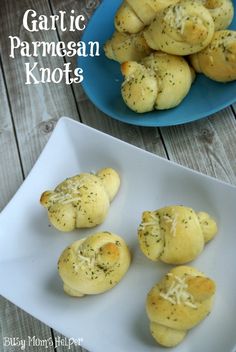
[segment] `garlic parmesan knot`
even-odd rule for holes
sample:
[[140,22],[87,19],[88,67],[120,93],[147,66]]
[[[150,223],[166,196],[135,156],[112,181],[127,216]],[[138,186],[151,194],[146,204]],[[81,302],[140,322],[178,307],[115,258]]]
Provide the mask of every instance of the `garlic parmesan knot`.
[[213,19],[215,27],[215,31],[225,29],[231,24],[234,14],[234,9],[233,4],[231,0],[196,0],[208,9]]
[[120,184],[120,178],[118,174],[114,169],[108,168],[103,168],[95,174],[83,173],[69,178],[65,180],[56,187],[54,191],[45,191],[41,196],[40,203],[47,209],[50,222],[59,230],[65,232],[74,230],[76,228],[89,228],[100,224],[104,221],[108,211],[110,203],[118,191]]
[[121,65],[121,70],[124,76],[124,81],[121,90],[122,96],[124,101],[128,107],[138,113],[142,113],[151,111],[155,109],[160,110],[169,109],[174,107],[181,103],[190,90],[192,82],[194,81],[195,75],[193,71],[184,58],[160,52],[155,52],[139,62],[131,61],[126,62]]
[[150,320],[150,327],[151,333],[155,340],[160,344],[167,347],[172,347],[182,342],[188,330],[189,330],[201,322],[211,312],[216,289],[214,281],[207,277],[201,272],[192,267],[186,266],[179,266],[174,268],[158,283],[151,289],[147,296],[146,305],[147,314]]
[[144,35],[148,45],[155,50],[159,50],[176,55],[188,55],[199,51],[206,47],[210,42],[213,36],[215,28],[214,27],[214,22],[210,13],[202,4],[197,1],[186,0],[170,6],[159,13],[149,27],[145,30]]
[[201,51],[190,56],[190,60],[193,67],[197,72],[202,73],[211,79],[220,82],[228,82],[236,80],[236,31],[228,30],[220,30],[215,33],[211,42],[205,49]]
[[114,60],[120,63],[126,62],[131,60],[138,61],[150,54],[152,50],[148,46],[145,40],[142,32],[136,34],[132,34],[122,33],[115,31],[110,39],[105,43],[104,47],[104,51],[107,58]]
[[155,211],[145,211],[142,216],[142,221],[138,229],[138,237],[141,250],[147,257],[153,261],[161,260],[162,261],[169,264],[183,264],[194,260],[202,251],[206,242],[210,241],[216,234],[217,230],[217,224],[207,213],[203,212],[196,213],[193,209],[183,206],[168,206]]
[[102,293],[110,289],[116,285],[126,273],[129,267],[131,259],[129,250],[124,240],[118,235],[108,232],[101,232],[89,236],[75,242],[64,250],[59,259],[58,264],[58,268],[60,276],[64,284],[64,291],[69,295],[79,297],[85,295]]
[[146,26],[150,24],[155,17],[157,13],[161,11],[169,5],[177,3],[180,0],[124,0],[118,10],[115,16],[114,24],[117,31],[127,33],[137,33],[141,31]]

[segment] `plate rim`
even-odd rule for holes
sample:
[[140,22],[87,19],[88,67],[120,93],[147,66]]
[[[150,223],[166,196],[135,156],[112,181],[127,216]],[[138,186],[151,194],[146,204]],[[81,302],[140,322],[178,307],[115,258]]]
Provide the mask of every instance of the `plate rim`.
[[201,176],[212,181],[230,188],[236,191],[236,186],[228,182],[218,179],[213,176],[205,174],[197,170],[192,169],[189,167],[182,165],[175,161],[163,157],[134,145],[123,140],[108,134],[93,127],[87,125],[70,117],[66,116],[62,116],[58,118],[58,119],[53,131],[34,164],[30,171],[24,180],[8,202],[0,212],[0,221],[3,214],[4,214],[8,207],[24,186],[27,181],[33,174],[37,165],[50,146],[51,141],[54,137],[58,130],[58,129],[63,127],[63,125],[72,124],[79,126],[79,128],[83,128],[89,130],[93,133],[102,135],[109,139],[123,144],[147,155],[155,158],[172,165],[185,170],[196,175]]

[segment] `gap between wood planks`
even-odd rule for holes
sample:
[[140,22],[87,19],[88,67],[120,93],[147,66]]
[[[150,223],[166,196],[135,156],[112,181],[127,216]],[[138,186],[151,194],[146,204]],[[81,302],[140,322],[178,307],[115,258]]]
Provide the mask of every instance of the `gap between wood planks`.
[[25,176],[22,162],[21,157],[20,151],[19,144],[18,140],[15,126],[14,122],[13,115],[10,102],[8,89],[7,88],[6,79],[4,69],[2,62],[2,58],[0,53],[0,68],[2,71],[2,75],[5,88],[7,100],[9,110],[12,124],[13,131],[16,143],[17,152],[19,160],[22,175],[23,181],[25,178]]
[[235,117],[236,120],[236,104],[233,105],[231,105],[231,109]]
[[[9,116],[11,121],[12,127],[12,133],[13,133],[16,145],[16,151],[20,166],[19,171],[21,174],[22,180],[24,180],[26,175],[23,165],[22,160],[19,143],[18,137],[17,135],[15,121],[14,122],[12,107],[10,99],[8,86],[7,83],[5,71],[4,66],[2,61],[2,57],[0,55],[0,68],[2,71],[3,83],[5,88],[7,103],[9,111]],[[55,338],[53,329],[49,328],[49,330],[55,346]],[[58,351],[54,346],[53,349],[54,351]],[[79,348],[79,349],[81,352],[81,348]],[[77,352],[79,350],[77,349],[76,349]],[[78,114],[79,116],[79,111]]]

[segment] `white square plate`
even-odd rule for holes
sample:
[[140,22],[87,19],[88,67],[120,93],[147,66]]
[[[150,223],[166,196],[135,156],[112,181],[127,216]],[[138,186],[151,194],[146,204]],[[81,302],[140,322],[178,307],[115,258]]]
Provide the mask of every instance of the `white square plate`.
[[[154,284],[169,270],[169,266],[163,264],[150,262],[140,251],[137,241],[137,229],[143,210],[152,210],[169,204],[184,204],[199,210],[207,211],[218,220],[219,232],[216,238],[208,244],[199,258],[190,264],[205,272],[217,282],[217,295],[213,312],[207,319],[189,333],[184,342],[174,350],[180,352],[231,352],[236,350],[236,305],[235,301],[236,283],[236,238],[235,234],[236,222],[235,212],[236,196],[236,188],[182,167],[76,122],[67,118],[62,118],[58,123],[49,141],[30,174],[14,197],[0,215],[0,294],[45,323],[68,337],[83,339],[83,346],[92,352],[126,352],[167,351],[155,344],[150,334],[145,309],[146,294]],[[60,254],[67,245],[88,234],[101,230],[113,231],[125,238],[132,252],[133,260],[130,269],[124,278],[115,288],[101,295],[72,298],[64,294],[61,281],[57,273],[57,261]],[[96,228],[88,230],[79,230],[72,233],[60,233],[49,225],[46,212],[39,204],[40,195],[44,190],[52,188],[63,179],[78,173],[93,171],[108,165],[118,170],[122,179],[121,189],[112,204],[106,221]]]

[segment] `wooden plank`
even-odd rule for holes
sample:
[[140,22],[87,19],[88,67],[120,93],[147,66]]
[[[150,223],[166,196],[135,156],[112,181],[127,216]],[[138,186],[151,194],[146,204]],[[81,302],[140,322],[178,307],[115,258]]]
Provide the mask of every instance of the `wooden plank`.
[[112,119],[101,112],[90,102],[86,100],[80,103],[80,108],[82,119],[82,121],[86,124],[120,139],[124,141],[132,144],[140,148],[145,149],[162,157],[166,157],[166,153],[160,136],[158,128],[141,128],[137,126],[129,125]]
[[[50,341],[53,341],[50,329],[48,327],[6,300],[0,297],[0,348],[1,352],[15,352],[23,350],[19,347],[26,345],[25,346],[24,352],[30,352],[34,351],[39,352],[53,352],[54,348],[50,345]],[[48,348],[46,349],[44,348],[48,342]],[[23,345],[17,346],[17,342],[19,345],[20,343]]]
[[79,117],[71,87],[63,82],[58,84],[52,83],[25,85],[25,62],[38,62],[38,67],[47,67],[51,69],[59,67],[63,68],[64,62],[63,58],[57,57],[39,57],[33,58],[21,57],[18,52],[15,58],[9,58],[10,48],[10,44],[9,35],[15,35],[28,42],[37,41],[58,41],[57,33],[52,31],[28,32],[22,25],[23,14],[28,9],[34,9],[38,14],[51,15],[51,11],[47,0],[29,0],[25,1],[7,0],[2,0],[1,5],[0,19],[1,25],[0,40],[3,48],[2,55],[3,66],[6,77],[6,82],[12,107],[12,112],[16,127],[16,131],[25,174],[29,172],[50,135],[58,118],[63,115],[67,115],[78,119]]
[[[4,49],[2,52],[2,58],[13,116],[15,123],[20,152],[22,157],[22,161],[24,172],[27,175],[49,137],[54,127],[58,117],[62,115],[68,115],[73,116],[78,119],[78,114],[76,106],[70,86],[62,84],[31,85],[25,86],[24,65],[25,60],[18,55],[14,60],[9,58],[9,35],[18,35],[22,40],[57,41],[57,33],[39,32],[35,35],[29,34],[23,29],[21,24],[24,11],[30,8],[47,15],[51,14],[47,1],[1,1],[1,11],[0,15],[1,23],[1,31],[0,35],[1,45]],[[53,338],[52,337],[50,328],[41,323],[13,305],[5,299],[1,298],[0,303],[0,325],[1,329],[0,338],[0,346],[3,346],[3,351],[13,351],[13,347],[4,345],[3,337],[19,337],[27,341],[28,336],[35,336],[41,340]],[[11,148],[14,144],[13,138],[10,134],[10,123],[4,120],[1,131],[1,144],[5,145],[0,156],[2,162],[3,156],[8,162],[6,168],[1,171],[1,177],[4,177],[5,181],[4,187],[5,191],[4,197],[1,197],[1,201],[5,203],[15,191],[21,182],[22,178],[17,171],[18,164],[15,156],[10,156]],[[40,67],[63,67],[63,60],[59,58],[55,58],[52,65],[50,58],[37,58]],[[45,347],[39,347],[34,349],[39,352],[45,351]],[[5,113],[8,109],[3,108],[4,118],[8,118]],[[32,351],[32,347],[28,346],[26,351]],[[16,177],[16,182],[10,179]],[[51,347],[48,351],[55,351]],[[13,173],[12,166],[15,168]],[[12,159],[12,163],[8,161]]]
[[[11,115],[10,111],[1,67],[0,68],[0,127],[0,163],[1,167],[0,178],[0,191],[1,195],[0,200],[0,210],[4,207],[13,195],[23,180],[23,176],[15,138],[13,125],[11,119]],[[13,346],[8,345],[10,340],[6,339],[9,338],[18,337],[28,342],[28,336],[33,336],[36,334],[39,339],[51,338],[51,333],[50,329],[31,317],[27,314],[12,304],[2,297],[0,297],[0,346],[0,350],[3,352],[17,351],[17,346],[13,351]],[[24,351],[32,352],[32,349],[28,348]]]
[[[61,11],[66,11],[66,13],[70,14],[70,11],[73,10],[75,11],[75,15],[83,15],[85,18],[85,24],[86,26],[90,18],[102,1],[103,0],[92,0],[88,1],[84,0],[77,1],[53,0],[49,0],[51,5],[52,11],[54,14],[58,14],[60,10]],[[69,31],[62,32],[59,27],[58,30],[61,40],[65,42],[73,41],[78,42],[80,39],[83,33],[82,31],[77,31],[73,32]],[[80,84],[76,84],[72,86],[78,105],[82,101],[86,100],[87,98]],[[71,62],[72,68],[76,68],[76,56],[70,58],[65,58],[67,62]],[[65,19],[65,25],[68,26],[68,16]]]
[[[83,92],[82,88],[78,84],[73,86],[74,92],[76,97],[78,109],[79,109],[82,121],[86,124],[97,129],[140,147],[148,150],[162,156],[166,156],[165,151],[159,133],[158,129],[140,128],[122,123],[114,120],[108,117],[97,109],[88,99]],[[54,15],[62,11],[70,12],[72,8],[75,10],[77,15],[81,14],[85,15],[86,20],[88,21],[90,17],[101,1],[97,0],[89,1],[81,0],[72,6],[71,2],[67,2],[63,0],[51,0],[52,7]],[[74,32],[62,32],[59,27],[59,34],[61,39],[66,43],[69,41],[78,41],[82,33]],[[75,58],[69,58],[68,62],[72,62],[72,67],[76,67]],[[67,26],[69,22],[65,22]]]
[[0,107],[1,105],[0,114],[0,179],[0,210],[4,207],[13,195],[18,188],[22,181],[23,177],[18,153],[14,133],[8,101],[6,92],[4,82],[2,71],[2,67],[0,67]]
[[170,159],[175,161],[180,164],[191,168],[215,177],[219,179],[236,185],[236,122],[230,107],[208,118],[189,124],[168,128],[162,128],[161,131],[166,147]]

